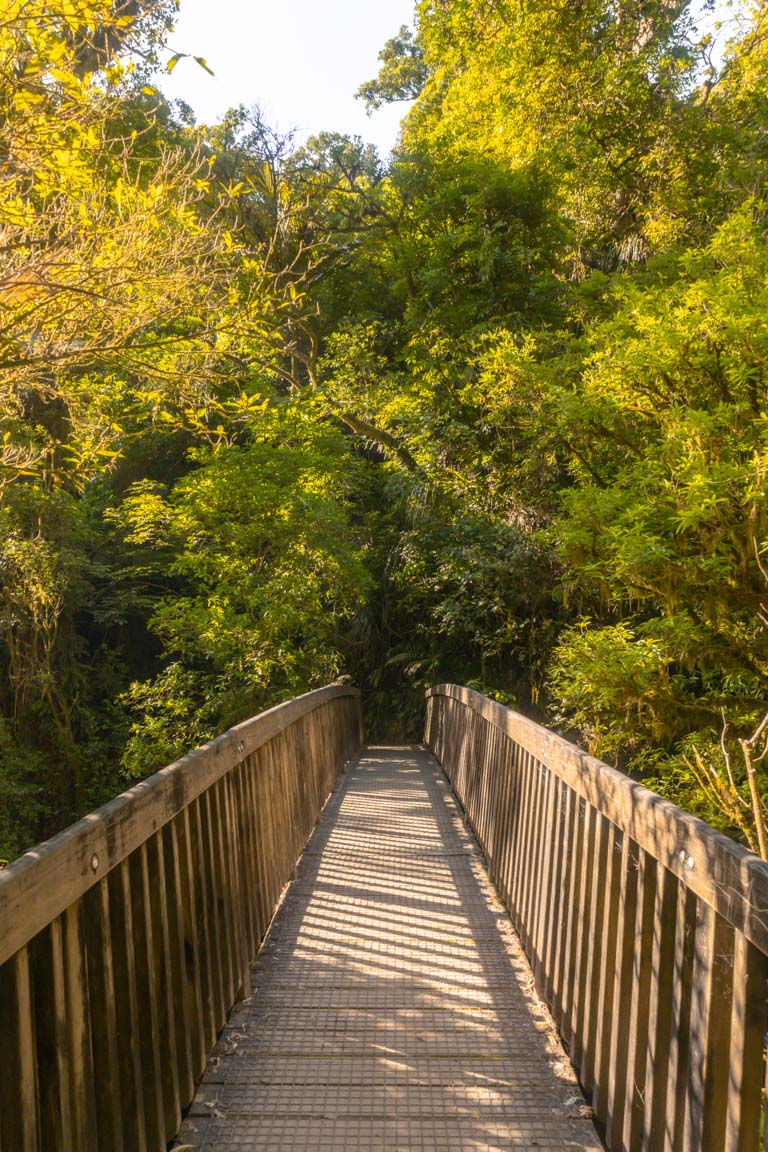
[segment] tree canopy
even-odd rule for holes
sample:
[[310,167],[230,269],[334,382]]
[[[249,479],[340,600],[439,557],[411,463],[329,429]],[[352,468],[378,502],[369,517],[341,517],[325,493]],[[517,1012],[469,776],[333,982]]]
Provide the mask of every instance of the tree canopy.
[[439,680],[459,680],[557,725],[755,848],[768,794],[759,723],[768,708],[768,439],[766,309],[767,12],[762,4],[734,6],[725,20],[682,1],[424,0],[380,53],[381,72],[359,91],[369,106],[408,100],[398,147],[386,164],[365,141],[328,132],[301,143],[270,128],[257,107],[232,109],[216,126],[197,125],[188,107],[164,100],[158,84],[176,5],[159,0],[10,0],[0,21],[0,664],[0,856],[8,857],[230,723],[342,674],[362,685],[371,737],[418,738],[424,686]]

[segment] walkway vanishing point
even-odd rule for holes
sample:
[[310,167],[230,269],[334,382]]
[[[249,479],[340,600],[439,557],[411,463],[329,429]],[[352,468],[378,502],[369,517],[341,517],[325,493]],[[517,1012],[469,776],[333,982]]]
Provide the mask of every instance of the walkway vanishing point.
[[469,689],[444,684],[427,692],[425,748],[363,749],[357,690],[337,684],[273,708],[195,750],[0,871],[0,1152],[163,1152],[167,1149],[226,1152],[482,1152],[610,1149],[619,1152],[764,1152],[768,949],[768,866],[738,845],[547,730]]

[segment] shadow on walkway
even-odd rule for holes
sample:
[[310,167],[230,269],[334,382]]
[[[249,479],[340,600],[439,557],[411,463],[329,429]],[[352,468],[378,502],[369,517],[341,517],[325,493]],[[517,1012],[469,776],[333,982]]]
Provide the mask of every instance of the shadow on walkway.
[[598,1150],[602,1147],[548,1015],[533,993],[530,969],[507,916],[488,879],[479,850],[432,756],[414,748],[370,748],[343,778],[321,818],[253,968],[253,992],[249,1001],[235,1010],[209,1062],[203,1083],[177,1142],[208,1152],[467,1152]]

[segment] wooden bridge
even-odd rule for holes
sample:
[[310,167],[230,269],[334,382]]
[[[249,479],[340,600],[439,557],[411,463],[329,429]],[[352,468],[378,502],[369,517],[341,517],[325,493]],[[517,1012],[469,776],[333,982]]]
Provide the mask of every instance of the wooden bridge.
[[214,1152],[539,1150],[612,1149],[639,1152],[753,1152],[766,1147],[764,1093],[768,963],[768,867],[731,841],[530,721],[466,689],[445,685],[428,692],[425,749],[363,749],[356,690],[333,685],[266,712],[173,764],[0,872],[0,1152],[162,1152],[168,1145]]

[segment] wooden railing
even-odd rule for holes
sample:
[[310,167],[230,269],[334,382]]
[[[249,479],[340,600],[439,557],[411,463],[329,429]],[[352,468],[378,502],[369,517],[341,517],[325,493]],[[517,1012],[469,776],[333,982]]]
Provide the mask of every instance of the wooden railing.
[[4,1152],[165,1152],[232,1004],[248,987],[250,965],[279,898],[337,776],[362,743],[357,690],[334,685],[293,700],[247,721],[153,776],[15,862],[0,874],[0,1149]]
[[475,692],[442,685],[429,691],[425,739],[446,773],[488,859],[491,874],[519,932],[532,965],[539,993],[548,1003],[611,1150],[637,1152],[751,1152],[763,1147],[768,919],[768,866],[731,840],[540,726]]

